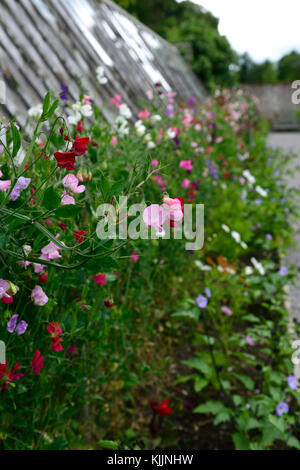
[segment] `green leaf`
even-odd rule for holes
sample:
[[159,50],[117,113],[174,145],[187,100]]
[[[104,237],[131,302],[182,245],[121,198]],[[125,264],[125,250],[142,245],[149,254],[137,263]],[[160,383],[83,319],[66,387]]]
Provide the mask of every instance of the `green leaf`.
[[233,373],[232,374],[232,375],[242,382],[245,387],[250,390],[253,390],[255,386],[255,384],[253,380],[251,378],[241,374]]
[[281,432],[284,432],[285,430],[285,425],[284,418],[282,417],[280,417],[270,414],[268,417],[269,422],[278,430]]
[[203,360],[199,358],[192,358],[194,359],[186,360],[182,361],[182,363],[190,367],[200,371],[205,375],[207,376],[211,376],[212,370],[211,366],[208,364]]
[[210,413],[216,415],[221,412],[228,412],[225,406],[219,401],[208,401],[205,403],[200,405],[193,410],[193,412],[199,414],[203,414]]
[[77,206],[72,204],[68,204],[60,207],[55,211],[55,216],[59,218],[71,218],[76,216],[80,212],[82,208],[79,206]]
[[236,450],[249,450],[250,448],[250,440],[248,439],[243,435],[239,433],[234,433],[232,437],[234,443],[235,449]]
[[215,419],[213,423],[216,426],[220,424],[225,422],[229,422],[231,418],[231,414],[227,411],[223,411],[217,414]]
[[198,375],[196,375],[195,378],[194,384],[194,388],[195,392],[199,392],[203,389],[208,385],[209,381]]
[[51,106],[49,110],[46,115],[46,118],[49,119],[54,113],[59,104],[59,100],[55,100]]
[[44,98],[43,105],[43,110],[42,114],[45,115],[46,115],[47,112],[49,108],[50,104],[50,100],[51,94],[50,96],[50,91],[48,91]]
[[190,319],[198,320],[200,312],[199,309],[196,309],[192,310],[185,310],[177,312],[171,315],[173,317],[192,318]]
[[287,441],[287,445],[290,447],[296,448],[296,449],[300,450],[300,442],[296,437],[292,436],[290,436]]
[[42,204],[46,209],[51,210],[52,210],[58,207],[60,203],[61,199],[58,194],[54,191],[52,187],[50,187],[45,191]]
[[15,158],[19,151],[21,146],[21,139],[20,134],[14,123],[11,121],[10,121],[12,133],[13,145],[12,154],[12,158]]
[[114,441],[104,440],[100,440],[98,443],[98,445],[104,449],[113,450],[118,450],[119,444],[118,446],[118,442]]

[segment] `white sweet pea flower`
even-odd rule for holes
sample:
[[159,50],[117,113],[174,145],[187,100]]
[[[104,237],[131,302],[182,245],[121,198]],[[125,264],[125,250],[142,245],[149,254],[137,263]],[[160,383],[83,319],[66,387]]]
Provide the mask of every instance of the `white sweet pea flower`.
[[228,233],[230,232],[230,229],[227,225],[223,224],[221,225],[223,226],[221,226],[224,231]]
[[156,144],[152,141],[151,141],[147,143],[147,148],[152,149],[156,147]]
[[257,261],[256,258],[252,257],[251,260],[250,260],[254,267],[262,276],[265,275],[265,270],[260,262]]
[[156,115],[151,116],[150,120],[152,123],[157,122],[162,120],[162,117],[160,115],[156,114]]
[[241,237],[239,233],[235,231],[232,231],[231,234],[232,238],[237,242],[235,243],[241,243]]
[[170,129],[167,129],[166,134],[170,137],[168,138],[172,139],[176,137],[176,133],[172,128],[168,128]]
[[255,177],[251,174],[249,170],[244,170],[243,172],[243,176],[247,179],[250,185],[253,185],[254,184],[256,180]]
[[102,85],[106,84],[108,81],[107,77],[105,77],[105,71],[103,67],[102,66],[98,66],[96,70],[96,77],[98,82]]
[[144,135],[146,131],[146,127],[144,126],[142,121],[141,120],[137,120],[139,121],[136,121],[135,126],[136,132],[138,136],[142,136]]
[[242,240],[240,244],[243,249],[247,249],[248,247],[248,245],[243,241]]
[[129,129],[127,119],[120,115],[116,118],[115,122],[117,126],[117,130],[120,135],[123,136],[129,134]]
[[34,117],[38,119],[42,115],[43,109],[43,105],[44,104],[40,103],[35,106],[31,107],[28,111],[28,115],[32,117]]
[[212,269],[212,267],[208,265],[203,264],[200,260],[196,260],[195,263],[196,266],[202,271],[211,271]]
[[259,186],[256,186],[255,190],[257,190],[255,191],[263,197],[267,197],[268,193],[268,192]]
[[126,103],[122,103],[124,104],[121,104],[119,109],[120,115],[126,118],[126,119],[130,119],[132,117],[132,113],[130,109]]
[[253,268],[250,266],[246,266],[245,269],[245,274],[248,275],[252,275],[253,273]]

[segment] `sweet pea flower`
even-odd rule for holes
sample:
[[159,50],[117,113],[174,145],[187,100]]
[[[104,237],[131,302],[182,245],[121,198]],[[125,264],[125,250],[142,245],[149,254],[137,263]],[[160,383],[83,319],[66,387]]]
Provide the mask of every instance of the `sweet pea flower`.
[[164,217],[165,215],[164,221],[168,220],[169,222],[173,222],[175,223],[170,223],[171,226],[176,226],[176,222],[182,220],[183,216],[183,212],[182,205],[180,200],[176,198],[164,198],[163,203]]
[[141,111],[138,113],[138,117],[139,119],[143,119],[148,120],[148,119],[150,115],[150,113],[148,109],[146,108],[145,110]]
[[106,275],[102,273],[99,273],[99,274],[92,276],[92,278],[97,285],[105,285],[107,281],[106,280]]
[[186,178],[187,179],[185,179],[182,181],[181,186],[184,188],[188,188],[190,185],[190,180]]
[[164,210],[160,205],[156,204],[152,204],[145,209],[143,213],[143,220],[148,227],[153,226],[157,230],[156,234],[163,234],[164,232],[162,226],[163,223],[165,219],[165,215]]
[[83,185],[78,185],[79,181],[77,177],[74,174],[70,173],[63,178],[62,183],[66,189],[70,189],[73,192],[77,194],[79,194],[85,191],[85,186]]
[[206,308],[206,307],[208,303],[208,299],[205,297],[201,295],[196,298],[196,303],[198,306],[198,307],[203,309]]
[[0,279],[0,299],[2,299],[4,297],[9,297],[9,295],[7,293],[8,290],[9,292],[10,286],[9,282],[2,279]]
[[76,203],[74,197],[70,195],[65,193],[66,194],[63,194],[61,201],[61,205],[71,205],[69,204],[75,205]]
[[153,99],[153,94],[152,90],[147,90],[146,92],[147,96],[150,101]]
[[207,287],[206,286],[204,290],[206,297],[211,298],[211,292],[209,288]]
[[246,336],[245,341],[246,339],[246,341],[250,346],[254,346],[255,343],[254,342],[251,336]]
[[110,102],[114,104],[115,104],[116,108],[119,109],[121,104],[122,98],[122,96],[118,94],[115,94],[113,98],[110,98]]
[[287,383],[291,390],[296,390],[298,385],[297,382],[297,378],[293,375],[291,375],[287,377]]
[[31,178],[26,178],[22,176],[20,177],[19,177],[9,197],[9,199],[14,201],[18,199],[20,195],[20,193],[22,189],[26,189],[29,185],[31,181]]
[[157,167],[159,164],[158,160],[157,159],[153,159],[152,161],[152,165],[153,167]]
[[32,361],[32,368],[33,372],[37,375],[40,375],[40,373],[44,366],[43,359],[44,361],[44,356],[41,356],[41,354],[39,350],[36,350]]
[[252,257],[250,260],[254,267],[259,273],[259,274],[263,276],[264,274],[265,276],[265,270],[262,264],[255,259],[257,258]]
[[98,66],[96,70],[96,77],[98,82],[102,85],[106,84],[108,81],[108,80],[105,75],[105,70],[102,66]]
[[117,137],[115,136],[114,135],[111,139],[111,145],[117,145],[118,143]]
[[232,314],[232,311],[229,307],[225,306],[222,306],[221,309],[222,312],[229,316],[233,315]]
[[0,180],[0,191],[5,191],[9,189],[11,185],[11,180]]
[[135,251],[131,253],[131,261],[134,262],[138,261],[139,259],[139,257],[136,251]]
[[15,331],[18,335],[22,335],[26,332],[28,325],[24,320],[21,320],[17,326],[17,321],[19,316],[20,315],[16,314],[14,315],[13,315],[7,324],[7,330],[9,333],[13,333]]
[[37,287],[36,285],[32,291],[31,296],[31,297],[34,302],[35,305],[38,306],[44,306],[48,301],[49,300],[47,296],[41,287],[37,285]]
[[280,417],[284,414],[288,413],[289,409],[289,408],[288,404],[284,402],[281,402],[277,404],[276,409],[276,414]]
[[180,168],[184,169],[189,172],[192,171],[193,167],[193,164],[191,160],[181,160],[179,165],[179,169]]

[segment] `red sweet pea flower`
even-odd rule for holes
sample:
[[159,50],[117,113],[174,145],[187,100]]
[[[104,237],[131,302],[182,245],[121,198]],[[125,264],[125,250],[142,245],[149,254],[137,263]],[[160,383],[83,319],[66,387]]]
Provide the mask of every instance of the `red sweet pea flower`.
[[32,368],[33,372],[37,375],[40,375],[40,373],[44,366],[43,359],[44,361],[44,356],[41,356],[41,354],[39,350],[36,350],[32,361]]
[[97,274],[92,277],[96,284],[101,285],[107,284],[106,283],[106,278],[105,274]]
[[89,137],[81,137],[81,136],[77,134],[75,138],[74,145],[73,144],[74,151],[76,156],[80,156],[84,154],[87,149],[87,146],[89,142]]
[[58,224],[60,228],[64,231],[66,228],[66,224],[62,222],[59,222]]
[[59,336],[51,338],[52,344],[50,348],[52,351],[57,352],[62,351],[63,349],[62,345],[60,343],[64,340],[60,337]]
[[156,403],[158,402],[152,402],[154,401],[150,400],[150,404],[153,410],[158,413],[159,416],[163,416],[167,415],[172,414],[173,410],[168,406],[169,404],[169,399],[165,399],[161,404]]
[[48,281],[48,271],[45,271],[45,273],[43,275],[41,274],[38,275],[38,278],[40,283],[47,283]]
[[84,235],[87,233],[83,230],[79,231],[75,231],[74,233],[74,236],[76,240],[78,243],[82,243],[84,238]]
[[116,303],[109,301],[111,300],[104,300],[104,303],[105,307],[110,308],[112,308],[115,304]]
[[59,324],[59,323],[52,321],[54,322],[49,323],[46,328],[47,328],[47,330],[51,335],[51,336],[55,337],[62,334],[62,330]]
[[83,128],[82,121],[79,121],[77,125],[77,129],[76,127],[77,132],[81,133],[83,130]]
[[75,151],[70,151],[72,152],[56,152],[54,153],[54,157],[56,158],[58,166],[66,169],[70,171],[75,170],[74,166],[75,160]]
[[11,296],[7,297],[2,297],[1,300],[3,304],[8,304],[13,303],[13,297]]

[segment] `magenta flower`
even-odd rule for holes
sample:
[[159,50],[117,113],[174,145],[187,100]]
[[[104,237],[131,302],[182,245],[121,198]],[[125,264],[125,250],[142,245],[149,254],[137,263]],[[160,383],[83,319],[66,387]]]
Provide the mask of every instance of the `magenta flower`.
[[188,188],[190,185],[190,180],[186,178],[185,180],[184,178],[181,184],[182,187],[184,188]]
[[245,341],[246,339],[246,341],[250,346],[254,346],[255,343],[254,342],[251,336],[246,336]]
[[191,160],[181,160],[179,165],[179,169],[180,168],[184,169],[189,172],[192,171],[193,167],[193,164]]
[[232,311],[229,307],[225,306],[222,306],[221,309],[222,312],[229,316],[233,315],[232,314]]
[[68,205],[70,204],[75,205],[76,203],[75,204],[75,199],[70,195],[65,192],[64,191],[61,201],[61,205]]
[[39,306],[43,306],[48,302],[48,298],[47,296],[41,287],[37,285],[37,287],[36,285],[32,291],[31,296],[31,297],[34,302],[35,305]]
[[131,261],[134,262],[138,261],[139,259],[139,257],[136,251],[133,251],[131,254]]

